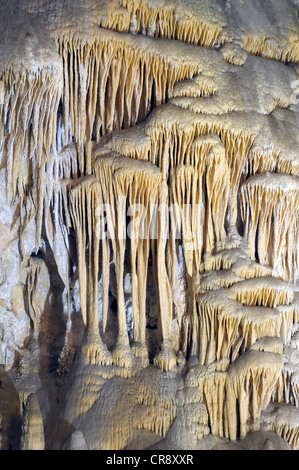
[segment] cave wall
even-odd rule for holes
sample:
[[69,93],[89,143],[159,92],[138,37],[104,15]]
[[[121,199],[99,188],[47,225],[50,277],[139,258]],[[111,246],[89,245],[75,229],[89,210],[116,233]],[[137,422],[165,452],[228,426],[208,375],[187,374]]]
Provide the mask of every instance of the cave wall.
[[299,202],[298,121],[299,6],[296,0],[205,1],[122,0],[2,1],[0,5],[0,245],[0,389],[1,445],[3,449],[254,449],[299,449],[298,377],[299,271],[298,207]]

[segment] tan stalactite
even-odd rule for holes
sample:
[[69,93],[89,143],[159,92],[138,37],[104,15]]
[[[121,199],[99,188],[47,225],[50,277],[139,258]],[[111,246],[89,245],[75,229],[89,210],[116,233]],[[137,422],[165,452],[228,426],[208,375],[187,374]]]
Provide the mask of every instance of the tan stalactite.
[[[171,195],[171,202],[180,208],[180,219],[182,227],[182,235],[185,259],[187,270],[190,276],[199,271],[203,250],[208,252],[212,251],[216,243],[221,241],[226,235],[224,224],[228,201],[228,189],[229,171],[225,157],[224,148],[218,137],[211,135],[206,135],[195,139],[190,150],[186,155],[184,164],[176,166],[173,162],[170,173]],[[216,178],[218,184],[215,184]]]
[[255,268],[252,273],[253,278],[246,279],[245,270],[249,268],[252,263],[244,251],[240,249],[233,250],[220,250],[213,255],[206,252],[201,268],[201,274],[199,278],[194,277],[192,284],[192,292],[194,292],[194,310],[196,314],[192,322],[192,333],[189,344],[193,354],[198,355],[200,364],[210,364],[215,360],[219,361],[231,357],[235,359],[243,352],[249,350],[259,339],[267,337],[278,337],[286,343],[291,326],[296,317],[297,307],[296,299],[293,291],[286,282],[270,277],[270,271],[266,277],[259,277],[264,274]]
[[[175,167],[189,162],[196,154],[200,155],[202,151],[200,147],[205,147],[204,151],[212,147],[210,154],[210,160],[215,159],[223,178],[221,183],[224,193],[224,201],[228,198],[229,223],[232,228],[237,221],[238,207],[238,194],[240,182],[254,137],[251,133],[234,133],[224,121],[207,115],[184,112],[179,108],[170,103],[161,110],[152,113],[145,126],[145,133],[152,138],[152,146],[150,156],[152,162],[160,167]],[[214,167],[211,160],[209,173],[212,178]],[[211,140],[207,137],[206,142],[199,138],[211,134]],[[221,224],[225,214],[221,213],[219,223]],[[182,114],[187,120],[181,125]],[[221,136],[221,140],[217,142],[216,136]],[[168,146],[167,152],[164,146]]]
[[[276,385],[276,389],[273,394],[272,399],[273,402],[291,404],[298,407],[298,375],[294,366],[294,364],[287,362],[284,366],[281,373]],[[291,352],[297,354],[296,350]]]
[[[205,252],[211,252],[216,244],[226,237],[225,224],[226,213],[228,206],[228,192],[230,172],[226,159],[225,150],[223,145],[220,140],[213,136],[211,136],[213,142],[209,143],[209,136],[207,136],[207,142],[201,142],[204,148],[207,143],[210,148],[206,156],[206,166],[205,183],[207,194],[206,193],[207,229],[208,235],[206,240],[205,247]],[[202,138],[197,138],[197,143]]]
[[[184,251],[184,257],[188,274],[192,277],[193,271],[193,263],[199,265],[202,251],[202,243],[198,229],[201,218],[201,203],[202,193],[200,185],[202,175],[197,175],[196,169],[190,165],[181,166],[171,169],[171,194],[173,206],[176,210],[176,205],[179,209],[180,214],[174,214],[174,224],[177,218],[180,223],[182,234],[182,240]],[[194,209],[197,202],[197,208],[194,221]],[[199,262],[197,254],[199,254]]]
[[290,305],[294,297],[294,292],[290,286],[284,281],[270,277],[260,278],[246,280],[232,286],[230,290],[235,297],[235,299],[245,305],[254,305],[274,308],[280,305]]

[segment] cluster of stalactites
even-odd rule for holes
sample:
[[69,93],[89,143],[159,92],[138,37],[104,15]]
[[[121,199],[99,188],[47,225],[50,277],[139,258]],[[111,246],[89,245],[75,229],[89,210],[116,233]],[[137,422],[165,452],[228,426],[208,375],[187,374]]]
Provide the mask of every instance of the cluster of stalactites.
[[[169,246],[173,259],[172,266],[175,266],[175,254],[176,240],[179,239],[184,248],[184,257],[189,276],[199,270],[203,251],[211,252],[226,236],[225,225],[229,196],[230,172],[226,157],[225,148],[219,137],[213,134],[201,135],[192,142],[192,138],[185,139],[179,134],[176,141],[176,135],[161,136],[162,149],[155,146],[155,136],[147,135],[140,125],[127,131],[114,132],[106,136],[102,140],[95,148],[95,154],[104,155],[114,150],[137,160],[147,160],[159,167],[165,180],[169,182],[169,190],[168,201],[169,205],[170,229]],[[186,153],[177,154],[182,143]]]
[[291,287],[285,282],[275,278],[270,277],[249,279],[236,284],[229,289],[235,297],[235,299],[244,305],[253,306],[263,306],[271,308],[275,308],[280,305],[290,305],[294,297],[294,293]]
[[[280,173],[288,175],[299,176],[299,161],[296,154],[296,151],[292,152],[292,147],[288,147],[287,149],[279,149],[279,146],[274,146],[272,141],[268,148],[264,148],[268,146],[256,139],[249,152],[245,171],[246,175],[251,176],[262,173]],[[291,106],[291,103],[287,103],[285,107]]]
[[1,123],[0,128],[0,151],[3,155],[2,164],[5,164],[7,177],[7,198],[9,202],[18,198],[20,206],[20,212],[24,225],[28,222],[33,215],[37,215],[36,249],[38,249],[40,242],[45,194],[46,176],[46,158],[56,147],[57,113],[62,92],[61,69],[52,71],[42,69],[34,72],[26,71],[15,74],[11,71],[5,72],[4,76],[0,77],[4,85],[4,103],[0,110]]
[[[227,218],[230,226],[234,226],[238,216],[238,193],[242,175],[254,137],[250,132],[234,133],[224,121],[207,115],[185,112],[172,104],[168,104],[160,111],[154,112],[144,125],[145,133],[151,137],[152,145],[150,155],[151,161],[162,169],[163,175],[167,178],[170,168],[198,161],[206,150],[213,147],[214,153],[218,165],[219,176],[225,180],[220,183],[229,187]],[[215,141],[213,135],[219,137],[226,152],[219,152],[220,146]],[[209,136],[205,141],[200,138],[204,136]],[[223,215],[219,214],[221,222]]]
[[[189,342],[185,349],[199,365],[190,368],[187,379],[200,388],[209,417],[211,433],[233,439],[244,437],[250,431],[260,429],[262,412],[272,400],[284,401],[295,404],[293,396],[297,389],[297,376],[291,368],[292,364],[285,364],[285,344],[289,340],[293,325],[298,322],[298,300],[290,286],[284,281],[271,277],[271,269],[251,260],[243,247],[217,250],[214,254],[206,253],[201,264],[200,273],[193,277],[192,282],[195,309],[189,332]],[[288,442],[293,442],[293,431],[285,432]]]
[[266,173],[252,176],[243,184],[240,190],[240,197],[241,215],[244,225],[244,235],[248,243],[249,256],[253,259],[257,258],[261,264],[269,264],[273,269],[274,274],[286,280],[295,282],[299,274],[298,224],[299,204],[298,192],[299,188],[297,177],[278,173],[272,174]]
[[197,64],[186,63],[178,67],[168,62],[166,56],[141,46],[128,35],[124,41],[122,35],[110,34],[107,30],[103,30],[102,35],[91,43],[82,44],[79,40],[72,38],[64,38],[58,40],[59,53],[63,63],[64,86],[63,97],[63,113],[65,133],[65,144],[69,143],[73,137],[79,145],[80,169],[83,173],[91,169],[85,168],[86,164],[84,157],[85,144],[92,140],[99,141],[101,136],[112,131],[131,127],[144,120],[149,113],[153,105],[158,106],[171,97],[174,85],[177,81],[192,77],[198,68]]
[[[231,40],[231,33],[230,28],[223,24],[223,21],[219,16],[216,21],[216,11],[211,10],[208,18],[204,18],[202,12],[196,14],[196,8],[198,6],[188,2],[186,6],[180,2],[173,1],[168,3],[156,1],[156,2],[147,2],[143,0],[121,0],[120,3],[128,10],[130,19],[129,31],[134,34],[140,34],[160,38],[176,39],[191,44],[200,45],[206,47],[212,47],[221,45]],[[299,51],[297,35],[290,30],[288,40],[282,37],[272,38],[264,34],[252,34],[244,32],[242,35],[243,46],[249,54],[261,56],[286,62],[298,63],[299,57]],[[127,26],[127,17],[125,22],[122,27],[124,31]],[[185,8],[188,9],[188,14],[185,14]],[[211,8],[207,3],[206,9]]]
[[225,224],[225,219],[228,203],[228,189],[230,172],[226,161],[224,147],[219,138],[213,135],[205,135],[194,140],[189,154],[186,158],[184,163],[170,168],[170,203],[179,210],[179,219],[181,223],[181,242],[183,246],[186,266],[189,276],[199,272],[203,251],[211,252],[217,243],[226,237]]
[[97,237],[96,230],[97,223],[96,216],[96,210],[100,201],[101,189],[100,184],[94,176],[87,176],[79,179],[70,185],[69,192],[69,210],[73,227],[75,231],[79,273],[80,297],[81,309],[83,321],[87,328],[87,335],[85,352],[91,362],[107,365],[111,363],[111,356],[103,342],[99,334],[98,323],[98,294],[97,296],[99,268],[98,266],[99,252],[99,241]]
[[[278,381],[277,385],[277,389],[273,397],[274,401],[278,401],[280,403],[285,403],[290,404],[296,407],[299,407],[299,375],[295,368],[291,367],[288,367],[288,364],[284,366],[284,367]],[[297,350],[292,353],[298,355]]]
[[69,207],[67,189],[67,185],[78,177],[78,163],[76,145],[70,144],[62,149],[61,152],[54,151],[47,157],[46,172],[46,188],[45,195],[44,214],[43,218],[46,235],[54,256],[59,274],[68,291],[69,286],[70,272],[70,255],[69,228],[71,225],[71,221],[69,213]]
[[[273,337],[280,338],[285,343],[289,335],[292,324],[297,322],[297,302],[291,287],[284,281],[271,277],[271,270],[266,268],[251,260],[241,248],[217,250],[214,254],[206,253],[201,264],[200,272],[191,279],[194,310],[193,315],[188,317],[190,334],[189,339],[183,349],[193,356],[198,357],[199,363],[208,365],[215,361],[226,359],[234,360],[241,354],[248,350],[262,338]],[[271,351],[278,352],[276,348]]]
[[143,0],[120,0],[121,5],[127,8],[131,17],[130,26],[130,32],[134,34],[141,34],[151,36],[156,38],[177,39],[186,43],[208,47],[212,47],[224,43],[226,38],[226,34],[222,27],[215,20],[213,23],[206,21],[201,21],[194,17],[189,18],[185,15],[178,15],[175,3],[169,1],[169,4],[162,2],[151,5]]
[[[84,177],[75,184],[70,184],[71,215],[77,238],[80,290],[83,318],[93,342],[98,333],[98,307],[97,303],[98,293],[99,267],[102,266],[102,312],[104,333],[107,323],[109,300],[110,264],[114,265],[117,286],[118,328],[118,338],[112,354],[113,364],[120,367],[133,367],[135,355],[146,364],[148,360],[148,352],[146,342],[146,290],[149,254],[151,249],[154,262],[154,269],[156,273],[157,293],[160,304],[160,317],[163,340],[160,353],[154,360],[164,371],[176,366],[176,358],[172,348],[171,334],[170,330],[172,317],[172,299],[165,259],[166,255],[165,248],[167,240],[163,219],[150,209],[167,203],[167,188],[163,182],[160,170],[150,163],[132,159],[115,153],[99,156],[94,162],[93,169],[95,176]],[[133,339],[132,348],[128,337],[124,290],[125,256],[129,249],[132,285],[133,327]],[[87,346],[92,362],[104,363],[107,356],[104,345],[97,340],[96,344]],[[129,227],[126,226],[127,215],[130,219]],[[105,353],[102,362],[103,350]]]
[[223,289],[219,289],[216,291],[212,291],[199,295],[196,302],[197,306],[198,321],[199,325],[195,323],[195,327],[192,334],[195,335],[197,329],[197,339],[193,338],[193,343],[196,341],[198,345],[198,356],[200,364],[210,364],[215,361],[219,361],[223,359],[229,359],[233,361],[241,354],[248,350],[260,339],[266,337],[281,337],[284,330],[284,319],[282,314],[277,310],[268,307],[260,306],[243,306],[240,302],[236,301],[230,291]]
[[265,36],[264,37],[260,37],[248,35],[244,36],[243,40],[245,48],[250,54],[259,56],[263,56],[270,59],[275,59],[284,62],[298,63],[299,59],[299,49],[297,37],[294,33],[290,39],[290,43],[282,46],[276,42]]

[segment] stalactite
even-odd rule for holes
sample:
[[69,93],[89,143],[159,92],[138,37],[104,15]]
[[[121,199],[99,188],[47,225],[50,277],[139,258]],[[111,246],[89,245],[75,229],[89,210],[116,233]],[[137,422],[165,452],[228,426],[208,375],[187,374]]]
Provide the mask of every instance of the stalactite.
[[[118,223],[115,223],[115,239],[111,241],[114,256],[118,290],[118,322],[119,330],[117,344],[113,354],[114,361],[117,365],[126,366],[132,359],[127,332],[123,285],[124,256],[126,247],[126,235],[124,231],[123,217],[126,213],[128,197],[128,205],[130,210],[136,206],[139,211],[145,210],[145,214],[139,214],[139,218],[131,219],[130,253],[131,259],[132,291],[132,299],[134,318],[134,343],[133,350],[137,356],[147,360],[147,352],[145,330],[146,306],[145,290],[150,243],[150,232],[151,222],[150,205],[160,204],[165,207],[167,195],[166,187],[161,186],[161,172],[152,163],[139,161],[113,154],[97,157],[94,166],[94,171],[100,181],[102,189],[102,202],[112,207],[111,217],[118,215]],[[172,303],[165,259],[165,245],[167,240],[164,225],[164,220],[158,217],[157,234],[157,240],[154,244],[156,250],[158,290],[163,340],[161,351],[154,362],[162,368],[167,370],[176,366],[176,359],[172,350],[170,327],[172,316]],[[106,287],[109,282],[105,282]],[[143,227],[143,233],[140,232]]]
[[[278,380],[275,392],[271,400],[280,403],[292,404],[294,406],[298,407],[299,403],[299,394],[298,396],[299,388],[299,378],[298,374],[296,370],[296,365],[288,363],[283,366],[281,375]],[[297,351],[293,351],[293,355],[297,354]]]
[[[161,321],[163,340],[160,352],[158,354],[154,359],[154,364],[163,369],[161,370],[169,370],[176,369],[177,363],[176,357],[174,353],[171,334],[171,325],[173,314],[173,306],[171,288],[167,271],[166,256],[166,245],[168,237],[165,224],[165,215],[163,209],[158,218],[157,227],[156,257],[157,267],[157,279],[159,291],[159,298]],[[168,194],[168,188],[166,182],[163,180],[161,184],[161,188],[159,194],[159,206],[167,210]]]
[[46,183],[46,192],[44,208],[44,223],[48,241],[53,252],[54,257],[57,264],[59,274],[68,292],[69,290],[70,268],[70,250],[68,229],[71,225],[68,203],[67,184],[78,177],[78,165],[76,148],[73,144],[63,148],[60,153],[53,152],[49,156],[46,167],[47,182]]
[[[140,163],[138,167],[133,164],[133,160],[116,155],[107,155],[97,159],[94,166],[94,170],[101,184],[103,204],[111,207],[113,217],[111,221],[114,225],[115,237],[111,242],[115,261],[118,295],[118,325],[119,329],[117,345],[113,353],[115,363],[122,366],[126,366],[127,362],[132,360],[127,331],[124,297],[124,259],[127,236],[125,222],[127,211],[127,197],[129,201],[129,207],[135,207],[140,212],[145,207],[146,213],[141,213],[134,223],[134,217],[131,225],[132,231],[130,240],[132,271],[132,298],[134,317],[134,340],[136,344],[135,350],[136,354],[147,358],[147,353],[145,331],[145,300],[144,287],[146,283],[148,258],[149,254],[149,234],[150,220],[148,220],[150,203],[155,204],[159,182],[161,178],[159,170],[149,163]],[[110,242],[103,235],[102,240],[103,252],[107,252],[107,246]],[[145,232],[141,234],[143,238],[139,239],[140,232],[146,223]],[[109,282],[105,281],[106,290]],[[118,223],[114,218],[118,216]],[[106,312],[103,313],[106,319]]]
[[289,344],[292,326],[298,324],[299,315],[298,294],[294,292],[294,297],[292,302],[287,305],[278,305],[276,308],[280,313],[284,321],[281,331],[281,335],[283,339],[285,344]]
[[[258,430],[262,412],[268,405],[278,377],[283,365],[283,357],[279,354],[257,351],[248,351],[240,356],[235,362],[229,365],[229,360],[216,362],[208,366],[199,365],[189,370],[186,380],[188,386],[198,387],[206,405],[209,417],[209,424],[213,433],[219,436],[223,436],[234,440],[245,435],[251,430]],[[240,433],[238,436],[238,428]]]
[[194,141],[193,146],[195,153],[194,155],[204,153],[205,148],[209,148],[206,158],[206,170],[204,179],[206,190],[206,199],[205,203],[206,211],[206,231],[208,234],[205,243],[205,252],[209,252],[213,250],[214,246],[226,237],[225,224],[226,213],[228,206],[228,199],[229,195],[228,190],[230,171],[226,159],[224,146],[219,139],[212,135],[206,137],[198,138]]

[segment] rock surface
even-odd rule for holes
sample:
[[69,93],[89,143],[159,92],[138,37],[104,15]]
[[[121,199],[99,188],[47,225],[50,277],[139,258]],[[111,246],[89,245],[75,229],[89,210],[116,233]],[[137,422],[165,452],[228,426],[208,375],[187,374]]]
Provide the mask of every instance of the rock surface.
[[223,1],[180,0],[3,0],[0,5],[0,440],[2,449],[125,450],[280,450],[299,449],[298,395],[299,391],[299,202],[299,2],[294,0],[233,0]]

